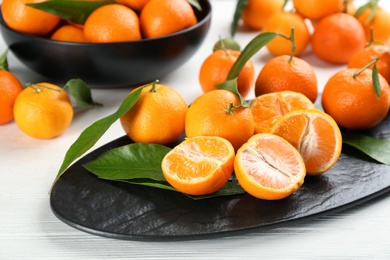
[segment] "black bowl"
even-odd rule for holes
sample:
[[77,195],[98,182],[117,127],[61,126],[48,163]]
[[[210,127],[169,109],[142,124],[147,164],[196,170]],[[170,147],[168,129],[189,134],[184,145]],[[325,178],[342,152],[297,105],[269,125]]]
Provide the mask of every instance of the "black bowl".
[[198,20],[196,25],[176,33],[162,37],[150,39],[143,39],[138,41],[111,43],[75,43],[55,41],[14,31],[7,26],[0,13],[0,27],[2,35],[6,43],[17,58],[26,66],[54,83],[63,84],[72,78],[79,78],[83,80],[92,88],[108,88],[131,87],[156,80],[172,72],[178,68],[194,55],[204,40],[209,30],[211,21],[211,6],[209,0],[200,0],[201,12],[194,9]]

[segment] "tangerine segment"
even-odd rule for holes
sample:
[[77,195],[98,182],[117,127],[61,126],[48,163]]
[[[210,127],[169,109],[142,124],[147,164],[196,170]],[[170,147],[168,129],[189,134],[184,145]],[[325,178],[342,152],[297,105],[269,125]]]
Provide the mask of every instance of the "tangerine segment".
[[255,123],[255,133],[269,133],[272,127],[277,120],[281,117],[289,112],[294,110],[305,109],[315,109],[315,104],[309,100],[306,96],[301,93],[296,92],[292,91],[282,91],[278,92],[275,92],[258,96],[251,102],[250,108],[251,108]]
[[319,175],[329,170],[337,161],[340,155],[342,146],[342,138],[340,130],[337,124],[331,116],[319,110],[296,110],[286,114],[277,121],[272,128],[271,133],[281,136],[291,143],[300,153],[303,157],[308,175]]
[[234,165],[235,174],[239,182],[243,189],[253,196],[261,199],[270,200],[279,200],[287,197],[297,190],[303,184],[306,173],[305,165],[302,157],[298,151],[291,144],[281,137],[272,134],[264,133],[259,133],[251,137],[237,152]]
[[233,172],[235,152],[233,147],[229,141],[220,137],[212,136],[199,136],[186,139],[181,143],[173,148],[163,159],[162,164],[162,170],[165,178],[174,188],[181,192],[191,195],[203,195],[212,193],[217,191],[224,186]]

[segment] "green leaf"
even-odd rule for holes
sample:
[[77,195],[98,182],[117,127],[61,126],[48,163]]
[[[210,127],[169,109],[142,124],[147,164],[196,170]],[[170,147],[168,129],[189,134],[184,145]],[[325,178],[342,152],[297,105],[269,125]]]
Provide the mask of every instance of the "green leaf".
[[8,63],[7,56],[9,49],[7,48],[4,53],[0,56],[0,70],[8,70]]
[[206,195],[196,196],[194,196],[186,195],[195,200],[210,198],[224,196],[230,196],[234,195],[245,194],[246,193],[244,189],[237,183],[236,182],[228,181],[221,189],[214,193]]
[[376,94],[379,99],[380,97],[380,90],[381,92],[380,86],[378,72],[376,64],[376,62],[373,67],[372,74],[372,80],[374,89]]
[[384,164],[390,165],[390,140],[378,138],[374,138],[363,134],[347,132],[342,134],[343,143],[355,148],[377,161]]
[[231,26],[231,37],[234,37],[237,31],[238,25],[243,12],[248,3],[248,0],[238,0],[237,3]]
[[245,100],[242,97],[239,93],[237,87],[237,79],[239,74],[247,61],[263,47],[273,39],[277,36],[281,36],[280,34],[271,32],[265,32],[261,33],[249,42],[240,54],[230,70],[226,81],[220,84],[216,84],[216,88],[221,89],[225,89],[231,91],[239,96],[242,104],[246,104]]
[[359,7],[354,14],[354,15],[356,18],[360,16],[365,10],[371,7],[371,3],[369,2]]
[[243,50],[230,70],[228,75],[227,80],[230,80],[238,77],[239,74],[247,61],[263,47],[267,44],[273,39],[278,36],[280,36],[280,34],[271,32],[263,32],[265,33],[261,33],[249,42]]
[[101,104],[94,102],[92,98],[91,91],[91,90],[85,82],[80,79],[72,79],[68,81],[64,87],[65,88],[63,89],[68,88],[72,97],[74,98],[76,102],[79,107],[88,107],[96,105],[101,105]]
[[376,14],[377,10],[378,2],[380,0],[373,0],[375,1],[371,1],[371,9],[370,13],[365,22],[365,24],[369,24],[374,18]]
[[112,180],[131,179],[138,179],[142,178],[151,179],[157,181],[165,181],[161,168],[161,163],[164,157],[171,149],[171,148],[162,145],[141,143],[133,143],[131,144],[112,149],[93,160],[83,165],[88,170],[100,178]]
[[138,179],[120,180],[116,180],[118,181],[125,182],[130,184],[141,185],[156,188],[179,192],[174,188],[166,181],[157,181],[150,179],[144,179],[140,178],[142,179]]
[[92,1],[86,0],[48,0],[43,2],[37,3],[29,3],[25,5],[50,13],[58,16],[65,20],[71,21],[77,24],[84,24],[89,15],[96,9],[102,6],[109,4],[115,3],[115,1],[111,0]]
[[95,122],[84,130],[80,135],[76,141],[71,145],[66,154],[62,164],[58,172],[53,184],[57,181],[70,164],[82,155],[92,147],[115,121],[117,120],[133,107],[133,106],[137,101],[141,93],[143,88],[138,88],[126,97],[122,102],[120,106],[117,111],[110,115]]
[[198,0],[188,0],[189,3],[195,8],[199,11],[202,11],[202,9],[201,5],[200,5]]

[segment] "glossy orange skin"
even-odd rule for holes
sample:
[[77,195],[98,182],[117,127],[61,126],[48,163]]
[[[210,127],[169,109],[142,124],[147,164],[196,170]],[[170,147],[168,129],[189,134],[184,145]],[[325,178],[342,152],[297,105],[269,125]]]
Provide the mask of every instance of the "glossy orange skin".
[[187,137],[202,136],[218,136],[227,139],[233,146],[236,150],[254,134],[254,122],[253,115],[249,107],[233,108],[230,114],[227,110],[232,103],[235,106],[240,105],[240,101],[237,95],[227,90],[213,90],[198,97],[190,106],[185,119],[185,132]]
[[152,38],[159,37],[167,35],[183,30],[196,24],[197,20],[194,11],[188,1],[184,0],[151,0],[142,8],[140,16],[140,24],[143,37],[148,38]]
[[325,112],[332,116],[339,126],[347,129],[358,130],[368,129],[373,127],[381,122],[385,118],[389,111],[390,103],[390,89],[386,79],[379,74],[380,94],[380,98],[375,93],[372,81],[372,69],[367,69],[354,78],[353,75],[359,70],[351,68],[340,71],[331,77],[325,85],[322,96],[322,105]]
[[110,4],[98,8],[92,12],[85,22],[84,27],[84,33],[85,37],[88,42],[99,43],[118,42],[138,40],[142,39],[140,28],[139,19],[135,11],[128,7],[120,4]]
[[17,31],[24,33],[43,36],[49,33],[58,25],[60,21],[60,17],[28,6],[25,4],[30,3],[39,3],[44,0],[3,0],[2,3],[1,9],[4,20],[9,27]]
[[338,13],[324,17],[318,22],[315,27],[311,42],[313,53],[320,59],[326,62],[334,64],[347,64],[353,55],[358,51],[364,48],[366,43],[366,38],[363,27],[356,18],[351,15],[343,13]]
[[133,107],[124,115],[120,118],[120,122],[126,134],[135,142],[154,143],[165,145],[172,143],[177,140],[184,131],[185,117],[188,109],[188,105],[180,94],[175,90],[168,86],[160,84],[156,84],[153,86],[144,87],[139,98]]
[[255,95],[258,96],[264,94],[287,90],[302,93],[314,103],[318,95],[318,85],[316,73],[311,65],[302,59],[295,57],[289,62],[290,57],[287,55],[281,55],[273,58],[266,63],[260,72],[255,83]]
[[42,139],[48,139],[56,137],[62,134],[70,125],[72,121],[74,113],[72,105],[68,95],[65,90],[56,85],[46,82],[42,82],[26,88],[17,96],[14,107],[14,115],[17,126],[26,134],[32,137]]
[[12,73],[7,70],[0,70],[0,125],[8,123],[12,121],[14,117],[13,113],[13,109],[16,98],[18,94],[22,91],[23,87],[20,82],[18,78]]

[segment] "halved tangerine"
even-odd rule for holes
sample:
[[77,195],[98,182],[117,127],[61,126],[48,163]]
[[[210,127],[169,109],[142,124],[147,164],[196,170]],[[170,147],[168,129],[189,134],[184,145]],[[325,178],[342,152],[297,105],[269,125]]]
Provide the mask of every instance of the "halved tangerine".
[[235,151],[231,143],[224,138],[213,136],[199,136],[186,139],[178,145],[173,148],[162,160],[162,171],[167,181],[176,189],[181,192],[191,195],[206,195],[217,191],[224,186],[232,174],[234,166]]
[[329,170],[337,161],[340,155],[342,146],[342,136],[339,127],[332,117],[325,113],[319,110],[297,110],[288,113],[279,119],[272,128],[271,133],[281,136],[292,144],[300,153],[303,157],[308,175],[319,175]]
[[314,103],[302,93],[291,91],[281,91],[267,94],[263,94],[258,96],[251,102],[250,107],[251,108],[255,123],[255,133],[269,133],[274,123],[281,117],[289,112],[294,110],[305,109],[315,109]]
[[279,136],[267,133],[259,133],[251,137],[237,152],[234,165],[235,174],[240,184],[244,190],[256,198],[268,200],[279,200],[287,197],[300,188],[304,181],[306,173],[305,165],[302,157],[298,151],[288,142]]

